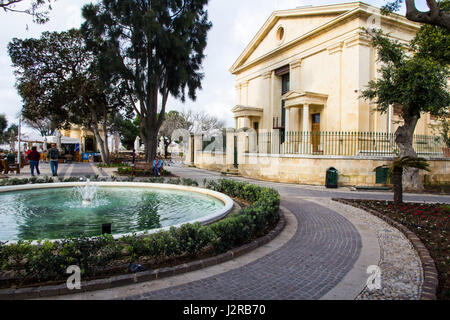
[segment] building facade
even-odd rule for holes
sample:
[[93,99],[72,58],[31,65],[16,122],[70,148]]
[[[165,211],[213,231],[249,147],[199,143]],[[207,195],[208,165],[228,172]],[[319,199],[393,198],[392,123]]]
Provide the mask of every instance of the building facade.
[[[379,67],[376,50],[371,46],[370,38],[363,29],[381,29],[392,38],[406,45],[415,35],[421,26],[399,15],[382,16],[378,8],[359,2],[343,4],[314,7],[306,7],[274,12],[229,70],[236,78],[236,104],[233,109],[236,130],[229,130],[223,138],[225,147],[220,143],[211,148],[201,135],[191,138],[185,163],[201,168],[270,181],[318,185],[324,185],[328,169],[337,169],[339,186],[378,186],[388,184],[387,172],[382,166],[391,164],[398,152],[398,146],[395,141],[395,132],[402,121],[400,108],[392,105],[387,113],[376,112],[376,106],[359,97],[370,81],[377,78]],[[434,133],[432,125],[436,126],[440,124],[428,114],[423,114],[417,126],[412,145],[419,156],[427,158],[430,165],[430,172],[420,171],[420,178],[427,184],[448,182],[450,175],[450,162],[443,155],[444,143],[442,137]]]
[[[401,122],[400,109],[392,106],[388,113],[382,114],[374,110],[375,106],[360,98],[361,92],[371,80],[376,79],[378,68],[376,50],[372,48],[368,36],[362,32],[362,28],[380,28],[394,39],[406,44],[414,37],[421,26],[399,15],[382,16],[378,8],[359,2],[316,7],[307,7],[274,12],[262,27],[231,68],[230,72],[236,76],[236,105],[232,110],[234,114],[237,129],[244,128],[252,128],[257,131],[278,129],[284,132],[372,132],[394,133]],[[416,135],[432,135],[430,124],[437,124],[429,114],[423,114],[417,126]]]
[[[98,153],[100,149],[96,140],[94,133],[88,129],[80,126],[75,125],[71,125],[69,130],[61,130],[62,136],[72,138],[79,139],[81,142],[81,150],[78,150],[82,153]],[[103,130],[100,127],[100,134],[103,138],[104,136]]]

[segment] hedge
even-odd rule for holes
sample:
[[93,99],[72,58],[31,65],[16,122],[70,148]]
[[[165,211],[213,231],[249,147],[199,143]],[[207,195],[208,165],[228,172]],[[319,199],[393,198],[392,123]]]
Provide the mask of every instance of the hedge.
[[[268,188],[230,180],[219,180],[205,183],[207,188],[216,191],[251,202],[250,206],[215,223],[205,226],[198,224],[186,224],[176,230],[173,226],[170,230],[144,236],[130,235],[115,241],[110,234],[92,238],[82,238],[62,240],[57,242],[43,241],[33,246],[30,241],[19,241],[15,244],[0,243],[0,270],[3,274],[14,272],[15,282],[7,281],[0,282],[1,287],[16,285],[20,285],[50,281],[64,281],[67,277],[66,270],[69,265],[79,265],[83,277],[90,278],[101,275],[105,268],[128,262],[145,262],[151,265],[160,262],[182,257],[187,258],[194,258],[206,252],[212,255],[221,254],[235,247],[240,246],[266,234],[279,220],[280,197],[277,191]],[[187,179],[179,183],[195,184]]]

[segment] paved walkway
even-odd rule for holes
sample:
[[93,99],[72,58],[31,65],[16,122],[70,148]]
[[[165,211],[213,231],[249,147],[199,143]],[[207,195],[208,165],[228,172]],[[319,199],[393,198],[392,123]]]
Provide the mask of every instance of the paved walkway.
[[[190,299],[194,300],[213,299],[232,299],[254,300],[277,299],[369,299],[374,297],[365,289],[368,276],[366,272],[368,266],[373,265],[385,266],[390,279],[385,284],[385,291],[380,291],[375,298],[380,299],[398,297],[416,299],[420,294],[421,274],[420,263],[415,252],[406,238],[381,220],[362,211],[357,211],[331,201],[332,197],[388,200],[392,199],[392,194],[385,192],[357,192],[344,188],[329,190],[323,187],[316,187],[265,182],[236,177],[232,179],[247,181],[275,188],[280,192],[282,199],[281,203],[287,219],[287,225],[282,234],[270,243],[248,254],[226,263],[190,273],[147,283],[89,293],[58,297],[62,299]],[[219,179],[224,177],[217,173],[198,169],[178,167],[168,167],[170,171],[178,176],[197,179],[202,184],[204,179]],[[404,199],[411,201],[450,202],[450,196],[406,194]],[[87,165],[71,171],[75,172],[88,169]],[[410,275],[408,279],[403,279],[404,272]],[[404,290],[398,295],[397,290]],[[392,268],[397,271],[393,275]]]
[[[58,165],[58,177],[61,178],[94,176],[97,175],[105,178],[110,176],[103,168],[98,168],[97,164],[93,163],[78,163],[74,162],[72,163],[64,163]],[[7,175],[11,178],[31,178],[30,166],[26,166],[22,169],[20,174],[14,173],[10,173]],[[52,176],[50,166],[48,162],[43,162],[41,161],[39,165],[40,171],[40,177],[47,176]]]

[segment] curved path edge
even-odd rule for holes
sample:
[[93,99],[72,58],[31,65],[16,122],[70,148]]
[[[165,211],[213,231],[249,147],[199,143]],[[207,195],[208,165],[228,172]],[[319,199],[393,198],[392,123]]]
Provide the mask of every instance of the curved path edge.
[[77,295],[108,289],[112,289],[156,280],[191,272],[218,265],[227,262],[250,252],[258,248],[267,244],[277,237],[284,229],[286,225],[286,208],[280,207],[280,218],[275,228],[266,235],[240,247],[232,249],[227,252],[220,255],[175,266],[147,271],[138,273],[115,276],[103,279],[94,280],[83,282],[80,290],[69,290],[65,283],[58,285],[36,287],[15,289],[4,289],[0,290],[0,300],[17,300],[30,299],[49,298],[63,296]]
[[[352,223],[359,233],[361,237],[362,247],[358,258],[353,267],[341,281],[332,289],[319,299],[322,300],[354,300],[363,291],[367,284],[368,275],[367,270],[368,266],[374,265],[378,265],[381,257],[381,251],[379,242],[376,234],[361,221],[348,216],[343,216]],[[316,203],[316,204],[327,208],[325,204],[319,200],[309,198],[308,201]],[[336,212],[342,215],[339,211],[334,211]]]
[[416,234],[403,225],[384,215],[375,210],[363,207],[350,202],[344,199],[334,199],[332,200],[361,209],[374,215],[383,220],[403,233],[411,243],[416,251],[421,261],[422,265],[424,280],[420,300],[437,300],[436,296],[438,285],[438,276],[434,261],[425,246],[417,236]]

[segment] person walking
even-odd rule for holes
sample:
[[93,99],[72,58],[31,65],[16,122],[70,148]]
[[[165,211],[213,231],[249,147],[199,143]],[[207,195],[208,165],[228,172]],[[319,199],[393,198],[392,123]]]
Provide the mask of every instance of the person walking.
[[50,161],[50,165],[53,177],[54,176],[58,176],[57,172],[58,170],[58,160],[60,155],[59,151],[56,147],[56,144],[53,143],[48,151],[48,158]]
[[34,172],[36,168],[36,171],[37,175],[40,175],[39,164],[40,157],[40,153],[37,151],[37,147],[35,146],[33,146],[30,153],[29,153],[27,157],[29,161],[30,164],[31,176],[34,176]]

